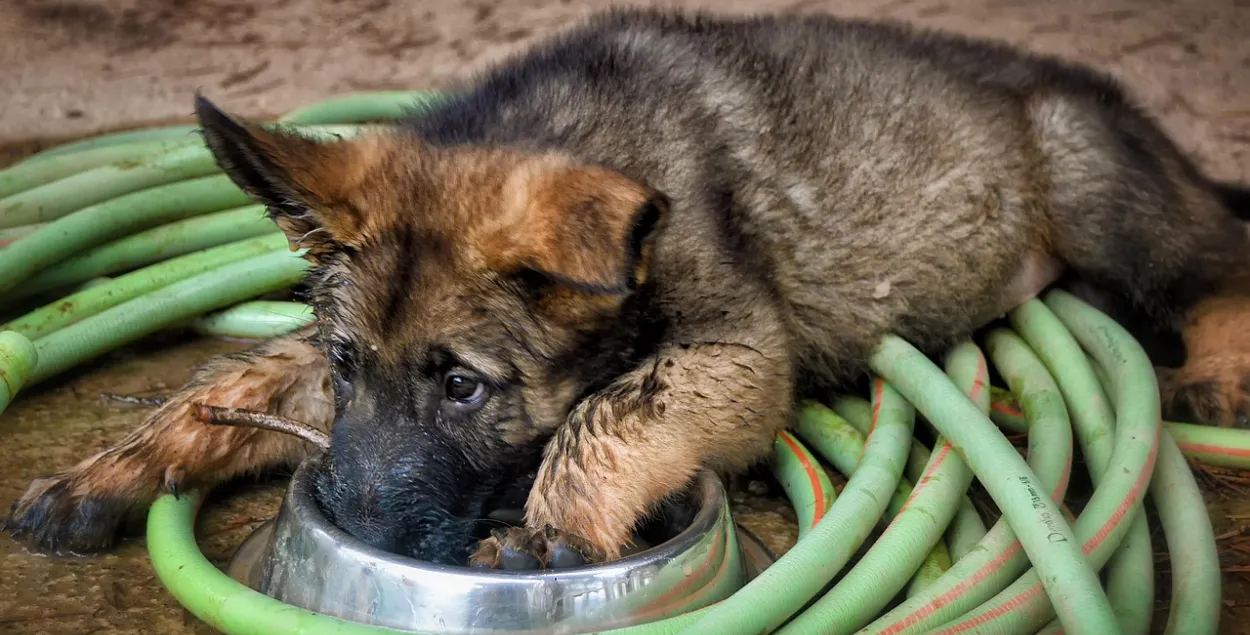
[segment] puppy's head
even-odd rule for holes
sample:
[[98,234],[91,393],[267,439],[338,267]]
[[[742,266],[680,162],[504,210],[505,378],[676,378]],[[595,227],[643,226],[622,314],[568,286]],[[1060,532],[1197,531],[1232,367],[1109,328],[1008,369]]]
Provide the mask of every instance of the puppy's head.
[[623,317],[645,305],[650,254],[667,206],[663,195],[616,172],[554,155],[468,147],[432,148],[402,129],[380,130],[345,139],[315,140],[288,130],[254,125],[232,118],[201,97],[196,109],[208,147],[235,183],[261,203],[296,248],[303,248],[314,265],[310,295],[333,371],[338,410],[327,460],[318,484],[320,505],[335,524],[376,547],[435,562],[462,563],[484,504],[538,463],[544,443],[581,395],[619,370],[639,340]]

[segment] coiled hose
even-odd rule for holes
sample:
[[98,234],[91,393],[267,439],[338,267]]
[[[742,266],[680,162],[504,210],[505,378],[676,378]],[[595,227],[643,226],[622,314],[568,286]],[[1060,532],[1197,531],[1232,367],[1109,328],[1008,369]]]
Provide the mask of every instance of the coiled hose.
[[[1219,618],[1220,579],[1211,524],[1185,455],[1217,465],[1250,468],[1250,433],[1159,421],[1157,387],[1146,355],[1121,326],[1069,295],[1055,291],[1010,313],[1011,328],[993,329],[985,340],[991,361],[1008,388],[988,386],[988,360],[968,341],[950,351],[944,372],[902,340],[886,337],[873,356],[872,400],[846,395],[800,406],[791,431],[778,435],[772,468],[799,515],[800,541],[730,599],[674,618],[613,631],[617,634],[736,633],[1146,633],[1153,615],[1153,565],[1142,498],[1149,491],[1166,535],[1174,573],[1167,633],[1215,633]],[[0,313],[12,312],[18,299],[33,298],[114,274],[0,326],[0,412],[22,389],[161,329],[188,326],[201,333],[248,338],[272,337],[303,327],[313,318],[304,304],[253,300],[297,283],[307,265],[217,169],[189,126],[173,126],[98,137],[42,152],[0,173]],[[226,633],[393,633],[288,606],[234,582],[200,555],[192,530],[202,493],[158,499],[148,515],[148,545],[156,575],[190,612]],[[353,134],[357,124],[391,118],[441,98],[428,92],[351,95],[301,109],[281,119],[316,134]],[[1093,497],[1074,522],[1062,507],[1073,462],[1074,433],[1095,487]],[[966,493],[974,474],[1004,514],[988,531]],[[917,410],[939,435],[931,451],[912,434]],[[849,479],[837,495],[814,455],[818,454]],[[1013,434],[1027,433],[1027,459],[1020,456],[993,424]],[[875,527],[882,532],[855,563]],[[1105,564],[1105,586],[1096,576]]]

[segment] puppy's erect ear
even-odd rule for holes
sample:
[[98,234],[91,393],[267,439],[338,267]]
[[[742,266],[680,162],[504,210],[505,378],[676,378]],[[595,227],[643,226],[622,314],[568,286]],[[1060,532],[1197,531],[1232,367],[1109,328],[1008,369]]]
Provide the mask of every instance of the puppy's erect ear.
[[267,206],[269,215],[286,234],[292,249],[306,248],[313,254],[323,253],[343,244],[352,244],[364,221],[348,198],[378,154],[367,142],[353,140],[317,140],[275,127],[265,127],[231,117],[203,96],[196,95],[196,112],[206,143],[218,164],[237,186],[258,202]]
[[515,232],[517,255],[520,264],[555,281],[592,294],[623,295],[631,292],[647,279],[654,244],[669,208],[669,201],[663,194],[613,171],[596,168],[575,167],[543,171],[532,178],[527,186],[526,209]]

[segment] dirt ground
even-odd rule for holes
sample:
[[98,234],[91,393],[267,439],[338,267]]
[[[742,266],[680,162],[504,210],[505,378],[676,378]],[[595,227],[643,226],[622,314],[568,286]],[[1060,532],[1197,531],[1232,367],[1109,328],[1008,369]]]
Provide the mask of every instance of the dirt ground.
[[[55,141],[106,131],[188,119],[193,91],[200,89],[229,109],[257,117],[275,115],[308,102],[354,90],[439,88],[609,3],[605,1],[539,0],[452,2],[448,0],[254,0],[2,0],[0,14],[0,164]],[[970,34],[998,37],[1038,50],[1089,62],[1119,75],[1205,169],[1220,178],[1250,182],[1250,4],[1247,0],[1063,0],[1045,3],[1020,0],[736,0],[680,3],[726,11],[828,12],[845,15],[889,17]],[[167,339],[122,352],[22,397],[0,419],[0,500],[13,500],[33,477],[60,469],[122,437],[143,415],[141,408],[98,400],[99,392],[152,393],[175,387],[207,356],[240,347],[231,342]],[[140,538],[111,554],[88,558],[34,557],[9,538],[0,536],[0,634],[210,633],[166,594],[152,574]],[[240,486],[207,508],[201,534],[205,553],[222,564],[247,533],[275,510],[282,481]],[[1238,475],[1225,476],[1207,499],[1231,561],[1250,514],[1250,500]],[[754,500],[747,521],[777,549],[793,541],[792,514]],[[1226,576],[1224,633],[1250,633],[1237,625],[1250,609],[1250,589],[1237,571]],[[1163,606],[1155,622],[1161,627],[1167,616]]]

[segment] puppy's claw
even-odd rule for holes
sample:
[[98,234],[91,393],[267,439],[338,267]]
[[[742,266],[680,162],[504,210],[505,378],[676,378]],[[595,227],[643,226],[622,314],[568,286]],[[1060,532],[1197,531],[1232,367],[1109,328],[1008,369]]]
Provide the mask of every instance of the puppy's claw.
[[518,527],[506,531],[494,530],[491,537],[481,541],[470,559],[470,566],[477,568],[489,568],[507,570],[524,570],[555,569],[581,566],[604,560],[603,555],[582,539],[562,532],[552,527],[538,529]]
[[171,493],[177,500],[180,496],[180,486],[185,477],[185,470],[175,466],[170,466],[165,470],[164,481],[165,489]]
[[527,551],[505,547],[499,558],[499,568],[505,570],[522,571],[543,569],[543,564],[538,558]]
[[561,539],[553,542],[549,545],[550,559],[548,565],[549,568],[556,569],[568,568],[584,566],[588,564],[587,559],[580,550],[574,547],[566,540]]

